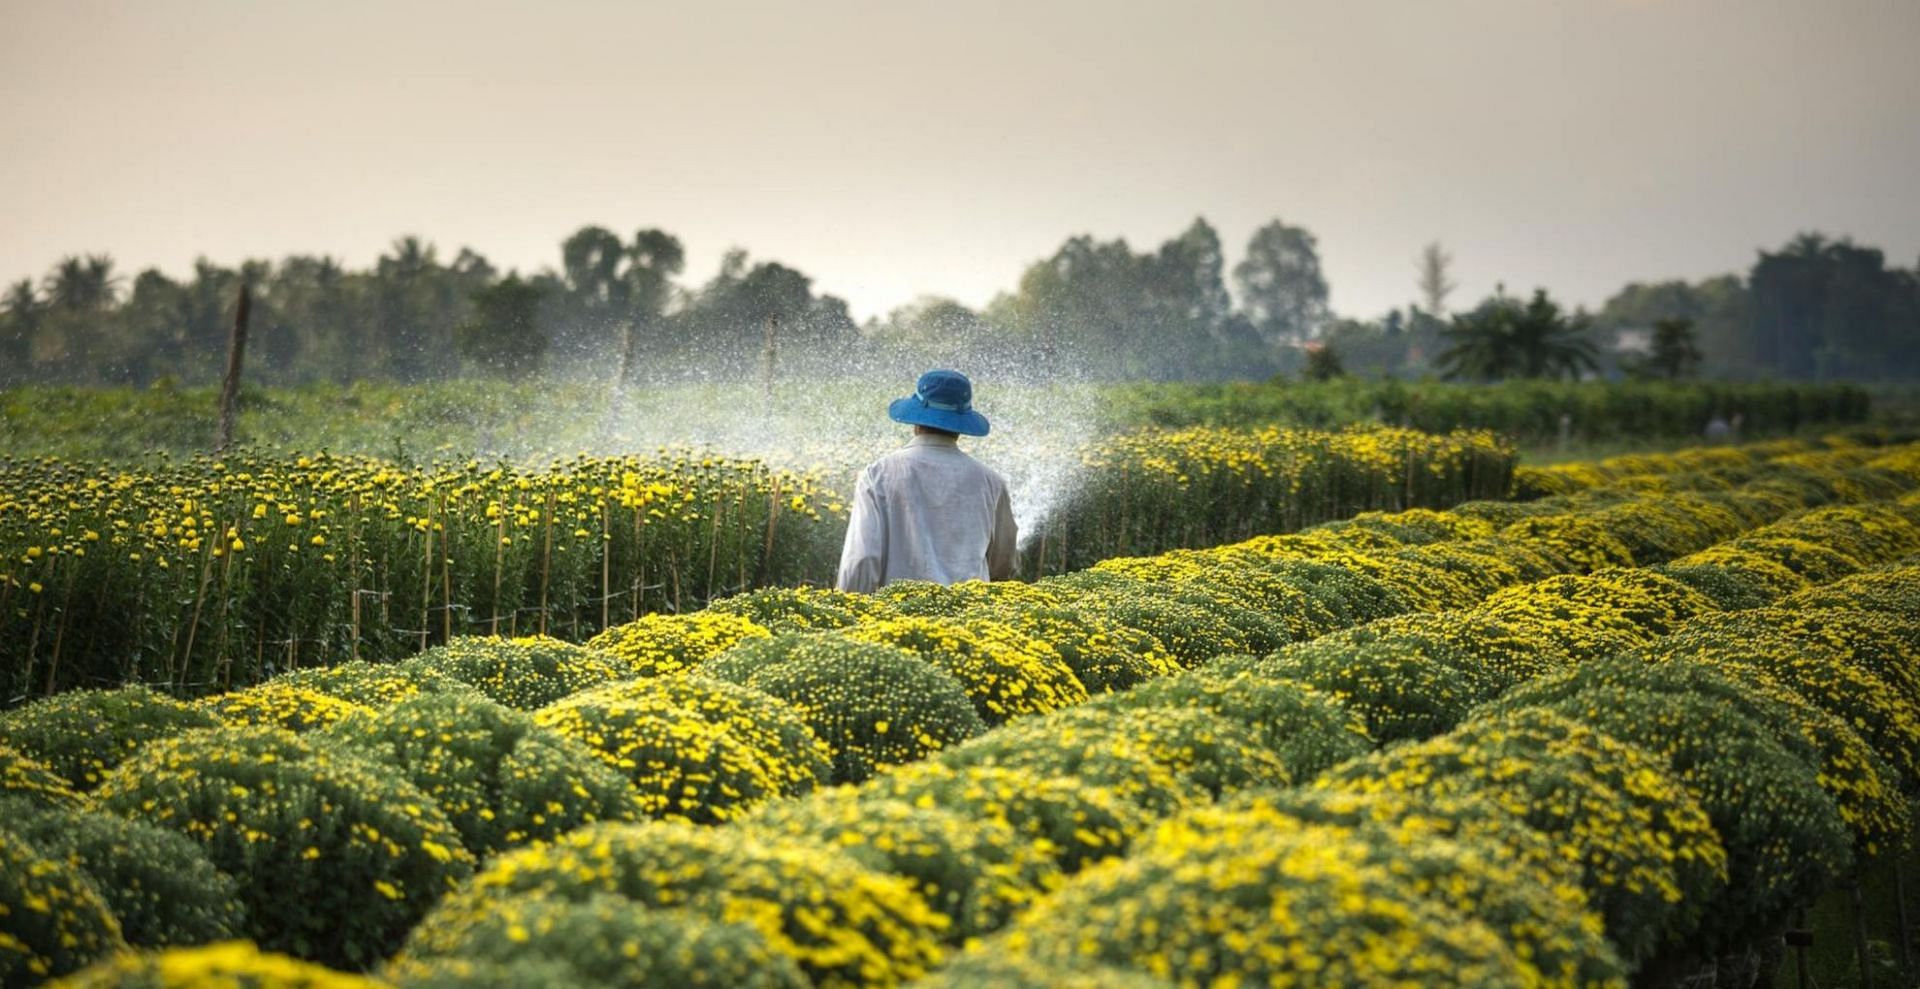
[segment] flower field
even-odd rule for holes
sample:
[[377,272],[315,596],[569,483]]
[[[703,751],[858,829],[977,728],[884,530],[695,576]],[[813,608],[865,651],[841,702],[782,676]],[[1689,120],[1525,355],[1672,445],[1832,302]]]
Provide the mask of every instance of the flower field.
[[442,633],[411,659],[284,669],[255,686],[191,700],[140,687],[62,690],[0,716],[0,982],[85,985],[706,986],[1652,986],[1769,943],[1812,898],[1907,851],[1920,751],[1920,447],[1792,444],[1522,475],[1530,499],[1359,513],[1301,531],[1109,559],[1029,583],[890,586],[871,596],[769,586],[679,614],[609,616],[578,646],[523,624],[490,639]]
[[[393,660],[464,635],[547,635],[575,641],[654,611],[686,612],[712,599],[759,587],[832,581],[846,520],[841,484],[824,470],[776,470],[762,463],[678,450],[647,457],[577,458],[541,470],[469,462],[414,469],[367,457],[245,455],[138,468],[48,460],[0,463],[0,705],[72,688],[139,682],[185,696],[255,683],[277,673],[352,659]],[[1290,529],[1367,510],[1443,506],[1506,494],[1513,464],[1512,446],[1484,432],[1438,436],[1388,428],[1322,432],[1209,429],[1131,434],[1088,447],[1088,485],[1046,518],[1027,557],[1033,570]]]

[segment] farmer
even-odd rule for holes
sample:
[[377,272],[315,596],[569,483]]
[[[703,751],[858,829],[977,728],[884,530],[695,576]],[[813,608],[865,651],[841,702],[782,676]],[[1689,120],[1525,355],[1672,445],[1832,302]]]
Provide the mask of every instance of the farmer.
[[987,436],[988,420],[971,407],[972,387],[967,376],[951,370],[931,370],[919,377],[914,394],[891,402],[889,418],[914,427],[909,443],[866,467],[857,482],[836,585],[842,590],[868,593],[891,581],[915,579],[947,584],[974,579],[1000,580],[1013,576],[1017,532],[1005,478],[958,449],[958,435]]

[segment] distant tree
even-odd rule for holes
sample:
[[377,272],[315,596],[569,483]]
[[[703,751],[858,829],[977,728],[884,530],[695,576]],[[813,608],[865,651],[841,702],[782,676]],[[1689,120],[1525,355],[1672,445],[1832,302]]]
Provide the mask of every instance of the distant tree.
[[42,319],[42,306],[31,279],[23,279],[10,285],[0,303],[0,373],[0,385],[19,384],[29,379],[33,343]]
[[1324,382],[1345,376],[1346,372],[1339,354],[1334,347],[1324,342],[1317,342],[1306,346],[1306,363],[1301,374],[1307,381]]
[[523,281],[516,275],[509,276],[475,292],[472,296],[472,311],[454,329],[454,340],[459,353],[471,365],[488,373],[512,379],[523,379],[540,371],[549,341],[539,325],[539,311],[545,291],[541,286]]
[[1586,335],[1586,317],[1566,315],[1542,288],[1525,305],[1499,294],[1470,313],[1455,316],[1451,326],[1442,334],[1446,347],[1437,360],[1446,377],[1497,380],[1515,377],[1538,378],[1578,377],[1583,371],[1597,370],[1596,349]]
[[1277,219],[1257,230],[1250,240],[1245,258],[1234,267],[1234,276],[1247,317],[1270,346],[1304,342],[1317,334],[1328,317],[1328,286],[1321,269],[1314,236],[1303,228],[1289,226]]
[[83,257],[69,256],[60,260],[43,282],[44,318],[38,331],[51,351],[50,362],[70,380],[93,383],[111,380],[102,360],[113,306],[118,296],[119,279],[113,274],[113,259],[108,255],[96,254]]
[[1675,380],[1690,377],[1695,373],[1702,359],[1691,321],[1682,317],[1657,320],[1653,325],[1650,340],[1650,353],[1633,367],[1636,376]]
[[1444,316],[1447,296],[1458,286],[1448,275],[1453,259],[1437,241],[1428,244],[1423,250],[1419,259],[1419,272],[1418,287],[1425,310],[1436,316]]
[[1762,252],[1749,274],[1750,336],[1763,370],[1783,376],[1881,378],[1920,371],[1920,296],[1913,274],[1887,268],[1881,251],[1810,233],[1798,236],[1779,252]]
[[1746,288],[1739,276],[1724,275],[1692,283],[1677,280],[1662,282],[1628,284],[1605,302],[1593,320],[1596,331],[1615,338],[1627,333],[1646,334],[1650,340],[1654,325],[1662,320],[1679,319],[1690,322],[1695,343],[1701,353],[1701,367],[1719,375],[1743,375],[1756,373],[1755,354],[1746,336],[1748,298]]

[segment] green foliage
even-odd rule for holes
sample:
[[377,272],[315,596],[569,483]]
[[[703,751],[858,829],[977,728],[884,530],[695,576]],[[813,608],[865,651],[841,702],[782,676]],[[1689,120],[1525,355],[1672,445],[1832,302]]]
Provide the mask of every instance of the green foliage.
[[1054,860],[1064,874],[1072,874],[1093,863],[1125,854],[1130,844],[1147,830],[1152,817],[1142,808],[1111,790],[1071,776],[987,766],[953,768],[936,761],[923,761],[871,779],[859,791],[866,795],[939,808],[1007,827]]
[[653,817],[712,823],[730,820],[762,801],[808,792],[828,779],[830,750],[811,731],[799,710],[756,689],[704,676],[625,681],[574,695],[538,712],[535,723],[587,747],[631,782],[643,812]]
[[46,855],[12,831],[0,826],[0,918],[6,921],[0,929],[0,985],[9,989],[37,985],[51,977],[73,971],[122,945],[119,923],[84,873],[60,858]]
[[[1666,762],[1675,777],[1699,802],[1726,847],[1728,884],[1725,894],[1714,899],[1702,929],[1712,944],[1723,945],[1784,920],[1793,907],[1808,900],[1844,873],[1854,863],[1846,824],[1834,802],[1817,781],[1818,767],[1798,758],[1766,726],[1718,700],[1698,693],[1668,694],[1626,686],[1595,685],[1544,705],[1643,749]],[[1499,710],[1536,704],[1534,688],[1522,687],[1499,702]],[[1551,697],[1551,685],[1542,685],[1540,699]]]
[[530,892],[501,898],[482,912],[457,915],[436,912],[404,953],[380,971],[383,979],[405,989],[427,986],[481,988],[502,985],[589,986],[626,989],[805,989],[809,983],[794,960],[772,949],[767,938],[748,924],[717,922],[687,910],[643,908],[624,896],[596,892],[576,899]]
[[1337,768],[1317,782],[1322,789],[1403,796],[1415,802],[1469,798],[1487,799],[1550,839],[1562,861],[1578,865],[1591,907],[1604,919],[1606,933],[1628,962],[1639,965],[1664,947],[1683,945],[1703,921],[1708,905],[1725,891],[1728,874],[1727,854],[1702,807],[1656,755],[1541,708],[1514,708],[1420,743],[1392,748]]
[[340,967],[364,967],[386,956],[427,908],[468,874],[474,860],[435,803],[395,772],[335,746],[272,728],[206,729],[151,743],[109,775],[93,795],[100,808],[183,834],[201,847],[214,865],[237,880],[251,938],[264,947]]
[[78,807],[82,801],[81,796],[73,790],[67,781],[46,765],[7,744],[4,739],[0,739],[0,795],[11,797],[24,797],[41,806],[54,807]]
[[1087,710],[1120,713],[1151,708],[1207,710],[1252,729],[1261,743],[1278,757],[1294,779],[1308,779],[1338,763],[1370,751],[1374,745],[1359,716],[1314,689],[1292,681],[1276,680],[1251,672],[1236,672],[1231,665],[1218,661],[1193,671],[1148,683],[1127,692],[1102,697],[1087,705]]
[[230,726],[255,726],[280,728],[299,733],[324,728],[367,708],[323,693],[280,683],[263,683],[251,687],[202,699],[195,704],[196,708],[217,718],[220,724]]
[[1011,952],[1069,966],[1091,962],[1165,975],[1180,985],[1235,984],[1282,987],[1453,984],[1499,987],[1528,985],[1517,957],[1488,925],[1427,898],[1368,851],[1363,838],[1319,824],[1278,831],[1258,820],[1240,815],[1202,833],[1170,825],[1146,848],[1111,866],[1084,872],[1022,919],[1020,941],[1006,945]]
[[775,952],[795,961],[817,987],[894,986],[925,973],[940,957],[938,937],[948,924],[945,917],[929,909],[905,879],[873,872],[827,846],[807,842],[757,840],[734,830],[655,822],[635,825],[601,825],[571,832],[550,845],[517,850],[496,858],[469,883],[443,901],[409,936],[406,957],[432,957],[455,953],[491,914],[511,910],[521,894],[538,894],[549,901],[584,902],[606,893],[629,901],[630,912],[670,907],[713,920],[730,920],[752,926]]
[[0,737],[60,775],[77,791],[95,786],[106,773],[148,741],[220,723],[211,714],[145,688],[136,686],[110,690],[76,690],[45,698],[0,714]]
[[471,297],[472,312],[452,329],[455,349],[468,364],[488,374],[513,379],[523,379],[539,372],[549,341],[539,325],[539,308],[547,287],[539,283],[522,281],[517,275],[510,274],[507,278],[475,291]]
[[922,659],[895,647],[828,636],[790,634],[746,642],[700,666],[699,673],[750,687],[792,705],[810,730],[830,748],[833,783],[858,782],[883,769],[922,758],[929,753],[982,733],[986,729],[960,682]]
[[747,619],[774,633],[816,631],[843,628],[871,618],[884,617],[890,612],[886,602],[891,592],[903,582],[895,582],[877,595],[860,595],[817,587],[767,588],[717,600],[708,606],[707,612],[736,615]]
[[963,622],[926,618],[874,619],[833,634],[858,641],[890,645],[920,656],[961,683],[984,723],[990,727],[1014,717],[1047,712],[1082,702],[1087,698],[1087,691],[1051,644],[998,622],[976,618]]
[[608,652],[543,637],[512,639],[465,637],[427,651],[401,665],[410,674],[445,677],[469,685],[502,705],[521,710],[538,709],[577,692],[632,675],[628,666]]
[[1235,661],[1221,671],[1246,670],[1260,677],[1289,680],[1311,687],[1350,711],[1364,723],[1366,735],[1380,744],[1427,737],[1449,729],[1464,719],[1472,706],[1495,695],[1498,683],[1476,669],[1455,667],[1428,653],[1419,640],[1373,637],[1368,631],[1348,635],[1336,635],[1293,646],[1258,662]]
[[843,787],[767,806],[742,824],[749,834],[821,843],[838,849],[875,871],[907,878],[928,905],[950,919],[945,938],[953,945],[995,930],[1061,882],[1058,868],[1045,850],[1028,842],[1010,826],[994,820]]
[[535,725],[533,718],[474,695],[449,693],[422,695],[348,717],[325,731],[328,739],[396,769],[435,803],[460,833],[463,845],[480,857],[532,841],[546,841],[576,827],[603,820],[636,820],[642,808],[623,775],[601,762],[590,749]]
[[350,661],[335,666],[310,668],[292,671],[274,677],[266,683],[312,691],[373,708],[380,708],[425,694],[470,692],[473,688],[457,679],[423,664],[374,663],[362,661]]
[[954,769],[990,767],[1029,771],[1042,775],[1062,775],[1107,788],[1153,812],[1162,814],[1251,786],[1289,783],[1294,777],[1278,755],[1264,745],[1256,729],[1205,709],[1146,708],[1117,712],[1084,706],[1019,720],[939,755],[940,763]]
[[1577,378],[1583,372],[1598,371],[1596,346],[1586,338],[1587,320],[1583,315],[1567,316],[1543,289],[1538,289],[1525,305],[1504,296],[1495,296],[1470,313],[1454,316],[1453,325],[1442,334],[1447,345],[1436,361],[1447,376],[1496,381],[1508,378]]
[[915,983],[916,989],[1170,989],[1175,984],[1144,973],[1111,966],[1067,960],[1043,961],[1031,957],[1009,955],[997,940],[987,940],[942,967],[930,976]]
[[124,952],[104,959],[59,983],[67,989],[385,989],[385,983],[308,963],[280,954],[263,952],[248,941],[228,941],[200,947],[175,948],[154,952]]
[[1200,809],[1168,823],[1154,835],[1153,847],[1203,847],[1260,830],[1284,833],[1305,827],[1332,829],[1359,851],[1360,860],[1387,870],[1428,900],[1488,926],[1514,951],[1517,965],[1541,986],[1623,986],[1626,968],[1604,936],[1602,918],[1589,911],[1576,868],[1559,856],[1548,841],[1489,802],[1448,798],[1437,800],[1383,794],[1361,795],[1289,790],[1245,794],[1219,807]]
[[56,810],[38,807],[21,798],[0,798],[0,818],[7,820],[6,828],[48,859],[62,861],[90,881],[130,945],[148,947],[197,944],[236,937],[244,928],[245,918],[234,880],[215,869],[200,848],[187,838],[152,825],[107,814],[76,810]]

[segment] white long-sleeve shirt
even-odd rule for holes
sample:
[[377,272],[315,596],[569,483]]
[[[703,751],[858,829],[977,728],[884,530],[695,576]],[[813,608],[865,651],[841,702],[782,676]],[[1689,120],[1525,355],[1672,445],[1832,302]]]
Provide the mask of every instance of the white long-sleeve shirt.
[[870,592],[894,580],[916,579],[948,584],[974,579],[998,580],[1012,577],[1016,566],[1016,528],[1005,478],[960,450],[953,437],[919,433],[904,447],[867,466],[857,481],[837,582],[841,591]]

